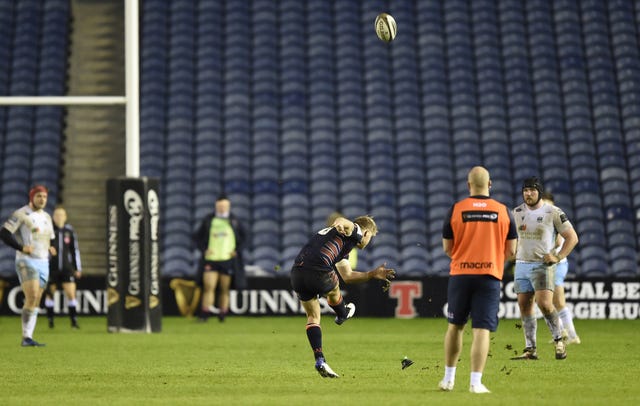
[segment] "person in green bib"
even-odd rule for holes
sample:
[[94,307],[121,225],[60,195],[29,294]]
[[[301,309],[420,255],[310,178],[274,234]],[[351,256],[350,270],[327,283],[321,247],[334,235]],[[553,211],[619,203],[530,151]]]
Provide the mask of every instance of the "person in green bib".
[[[229,309],[229,296],[232,280],[235,280],[236,288],[244,288],[245,281],[244,266],[241,255],[245,239],[245,232],[241,223],[231,212],[231,201],[225,196],[220,196],[215,203],[215,212],[211,213],[204,218],[194,238],[197,248],[202,254],[199,269],[201,276],[202,291],[200,321],[206,321],[215,313],[220,321],[224,321]],[[216,292],[218,295],[216,308]]]

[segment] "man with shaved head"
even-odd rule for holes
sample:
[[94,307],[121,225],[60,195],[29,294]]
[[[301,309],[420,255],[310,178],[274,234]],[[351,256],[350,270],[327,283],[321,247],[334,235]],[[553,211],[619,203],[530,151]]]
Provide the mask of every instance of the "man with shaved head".
[[453,391],[457,364],[462,348],[463,330],[470,316],[472,320],[473,339],[471,346],[471,358],[470,393],[491,393],[480,381],[489,351],[490,333],[497,330],[501,287],[505,261],[514,259],[517,242],[517,231],[511,213],[505,205],[489,197],[491,182],[489,173],[484,167],[476,166],[469,171],[468,178],[469,197],[457,202],[451,207],[443,226],[443,249],[451,259],[447,309],[448,327],[444,340],[445,358],[445,372],[443,380],[439,384],[439,388],[444,391]]
[[478,192],[484,192],[485,196],[489,196],[490,180],[489,172],[485,168],[480,166],[476,166],[469,171],[468,177],[468,181],[469,185],[474,187]]

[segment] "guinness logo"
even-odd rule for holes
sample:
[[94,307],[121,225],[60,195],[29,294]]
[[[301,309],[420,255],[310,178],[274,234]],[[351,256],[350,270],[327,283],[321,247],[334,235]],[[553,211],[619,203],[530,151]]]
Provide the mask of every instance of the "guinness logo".
[[107,291],[107,300],[108,306],[112,306],[112,305],[117,303],[120,300],[118,292],[113,288],[108,286]]
[[176,278],[171,280],[170,287],[174,292],[176,303],[181,315],[185,317],[192,317],[197,309],[200,302],[201,288],[197,285],[195,281]]
[[149,308],[151,309],[155,308],[159,305],[160,301],[158,297],[154,295],[151,295],[149,299]]
[[135,296],[127,295],[125,299],[125,309],[130,309],[135,307],[139,307],[142,303],[140,299],[139,298]]

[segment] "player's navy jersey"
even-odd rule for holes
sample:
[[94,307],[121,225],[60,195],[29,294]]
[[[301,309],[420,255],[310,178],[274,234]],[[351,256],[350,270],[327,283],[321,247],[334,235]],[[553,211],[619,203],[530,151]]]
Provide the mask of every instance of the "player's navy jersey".
[[350,236],[343,236],[333,227],[326,228],[319,231],[313,236],[301,250],[294,262],[293,268],[297,267],[312,270],[329,272],[334,269],[334,265],[343,259],[347,258],[350,252],[362,238],[362,233],[358,225]]

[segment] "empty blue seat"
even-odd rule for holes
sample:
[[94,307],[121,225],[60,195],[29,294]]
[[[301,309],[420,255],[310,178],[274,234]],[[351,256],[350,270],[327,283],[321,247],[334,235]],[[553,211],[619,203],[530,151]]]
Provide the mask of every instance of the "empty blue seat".
[[607,244],[610,248],[624,246],[635,248],[636,243],[635,238],[635,232],[633,223],[621,220],[607,221]]
[[401,270],[399,273],[399,275],[407,277],[421,277],[429,274],[430,263],[426,258],[412,257],[402,261]]
[[574,226],[578,233],[578,235],[588,232],[596,232],[601,233],[603,236],[605,232],[605,226],[601,220],[597,220],[593,218],[580,218],[575,221],[573,219]]
[[614,192],[603,195],[603,204],[605,208],[616,207],[624,206],[629,207],[631,206],[631,198],[628,192]]
[[280,255],[280,251],[274,247],[268,246],[261,246],[253,249],[253,261],[255,265],[259,267],[268,272],[277,272],[280,266],[281,260]]
[[[252,247],[269,247],[277,250],[280,246],[280,235],[277,229],[270,231],[263,231],[259,233],[252,233],[250,237],[251,241]],[[255,258],[255,252],[254,255]]]
[[[364,194],[358,193],[347,193],[341,193],[339,201],[334,195],[319,196],[322,197],[320,202],[328,207],[338,207],[338,202],[340,202],[340,207],[342,207],[345,216],[347,212],[357,212],[357,215],[362,215],[368,211],[369,204],[365,197],[363,199]],[[318,200],[318,197],[313,197],[312,200]]]
[[319,193],[324,193],[329,194],[335,192],[335,182],[331,180],[325,179],[318,179],[320,180],[315,180],[311,182],[310,187],[310,191],[312,194]]
[[609,268],[605,259],[593,257],[581,262],[578,269],[580,277],[591,278],[600,278],[609,276]]
[[595,245],[590,245],[579,248],[580,255],[580,259],[583,261],[594,258],[599,259],[604,259],[608,258],[608,252],[603,246]]
[[626,258],[621,258],[612,260],[611,265],[611,276],[619,278],[637,278],[639,274],[638,262],[634,259]]
[[429,271],[429,275],[440,276],[447,276],[449,273],[450,260],[447,256],[443,254],[438,252],[438,253],[434,255],[434,251],[432,251],[432,258],[431,267]]

